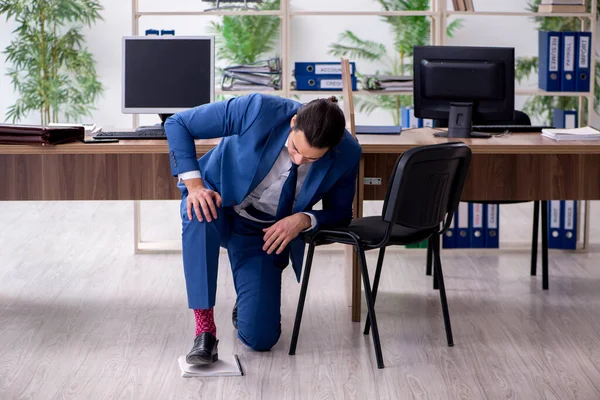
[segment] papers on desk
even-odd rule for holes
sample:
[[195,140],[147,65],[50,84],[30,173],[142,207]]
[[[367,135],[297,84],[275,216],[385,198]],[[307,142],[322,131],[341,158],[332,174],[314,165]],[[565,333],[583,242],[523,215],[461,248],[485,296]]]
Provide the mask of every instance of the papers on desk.
[[600,131],[592,127],[587,126],[587,127],[578,128],[562,129],[542,129],[542,136],[558,141],[565,141],[569,140],[576,141],[581,141],[600,140]]
[[194,377],[216,377],[239,376],[243,376],[243,372],[237,354],[221,359],[211,364],[203,365],[191,365],[186,362],[185,356],[178,357],[178,363],[183,377],[187,378]]

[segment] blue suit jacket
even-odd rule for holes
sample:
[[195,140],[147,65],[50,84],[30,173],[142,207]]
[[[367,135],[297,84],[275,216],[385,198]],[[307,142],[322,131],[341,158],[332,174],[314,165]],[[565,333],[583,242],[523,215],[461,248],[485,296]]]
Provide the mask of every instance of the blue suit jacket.
[[[205,185],[221,195],[224,206],[234,206],[241,203],[267,175],[281,151],[289,135],[291,119],[302,105],[294,100],[258,93],[203,105],[170,116],[164,124],[169,145],[171,169],[173,175],[194,170],[200,170]],[[322,229],[349,225],[352,218],[352,204],[355,193],[359,161],[361,156],[361,147],[347,130],[340,144],[332,148],[321,158],[312,164],[296,201],[293,212],[309,211],[316,217],[317,227]],[[290,242],[292,264],[299,281],[305,246],[304,241],[299,237]],[[197,161],[194,139],[205,139],[223,137],[219,144]],[[312,207],[322,199],[322,210],[312,211]]]

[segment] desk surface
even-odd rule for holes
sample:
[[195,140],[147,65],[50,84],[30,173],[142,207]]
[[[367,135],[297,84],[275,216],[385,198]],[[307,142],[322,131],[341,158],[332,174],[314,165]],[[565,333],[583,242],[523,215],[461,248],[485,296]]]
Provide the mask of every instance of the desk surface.
[[600,141],[556,141],[544,137],[539,133],[513,133],[487,139],[451,139],[434,137],[433,134],[436,130],[428,128],[404,130],[400,135],[356,135],[363,148],[363,153],[400,153],[414,146],[438,144],[439,143],[462,141],[468,145],[474,154],[600,154]]
[[[362,146],[364,153],[397,154],[419,145],[427,145],[452,141],[462,141],[468,144],[474,154],[600,154],[600,142],[563,141],[559,142],[543,137],[538,133],[514,133],[488,139],[456,139],[438,138],[433,136],[434,129],[428,128],[404,130],[400,135],[356,135]],[[0,154],[155,154],[168,153],[168,141],[162,140],[123,140],[117,143],[92,144],[84,143],[73,143],[54,146],[22,145],[0,145]],[[204,154],[219,143],[220,139],[196,140],[196,147],[198,154]]]

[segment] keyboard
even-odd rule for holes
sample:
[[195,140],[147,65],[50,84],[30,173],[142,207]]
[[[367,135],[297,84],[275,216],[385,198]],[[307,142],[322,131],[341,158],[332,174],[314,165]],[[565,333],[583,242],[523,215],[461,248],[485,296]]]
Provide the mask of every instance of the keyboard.
[[518,132],[522,132],[526,133],[533,132],[540,132],[541,134],[542,129],[553,128],[552,126],[543,126],[521,125],[473,125],[472,130],[475,132],[498,133],[511,132],[509,133]]
[[94,137],[99,139],[102,138],[111,138],[123,140],[130,139],[134,140],[149,139],[166,139],[166,135],[164,130],[160,129],[156,129],[152,130],[128,131],[123,131],[109,132],[111,131],[97,133]]

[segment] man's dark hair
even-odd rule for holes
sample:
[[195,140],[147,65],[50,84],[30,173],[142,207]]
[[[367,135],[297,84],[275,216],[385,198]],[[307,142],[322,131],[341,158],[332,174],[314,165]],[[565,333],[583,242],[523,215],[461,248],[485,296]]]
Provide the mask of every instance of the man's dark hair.
[[326,99],[317,99],[312,101],[301,107],[296,116],[295,130],[304,132],[307,141],[310,146],[316,148],[330,148],[340,143],[344,135],[345,127],[345,118],[343,113],[337,103],[338,101],[334,95]]

